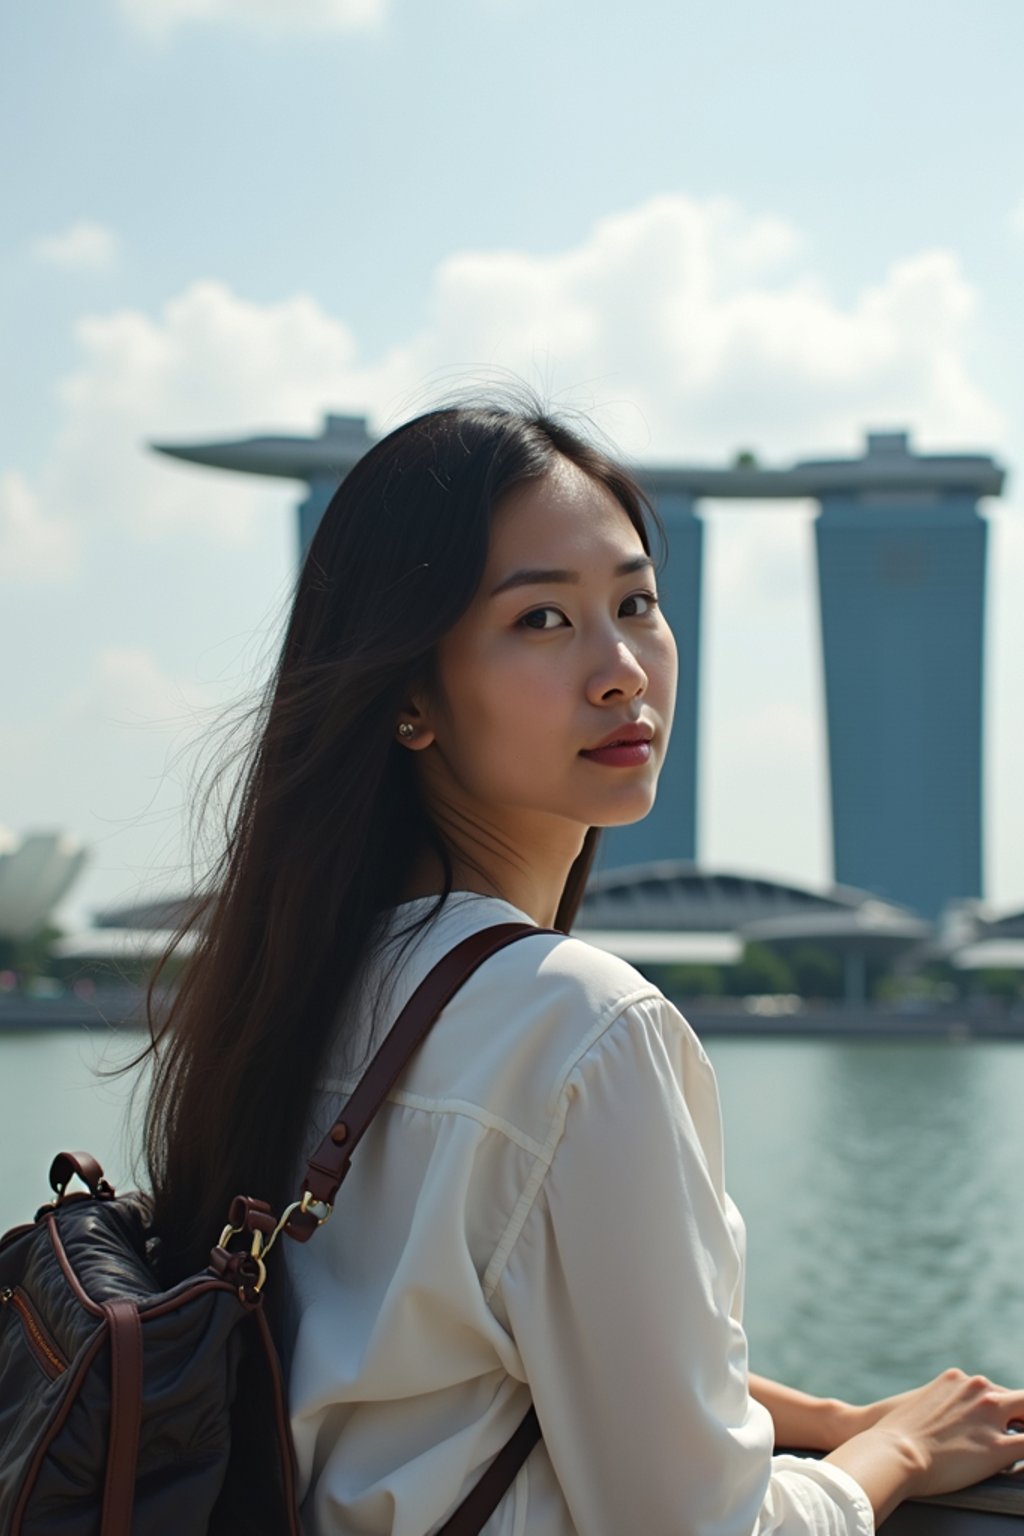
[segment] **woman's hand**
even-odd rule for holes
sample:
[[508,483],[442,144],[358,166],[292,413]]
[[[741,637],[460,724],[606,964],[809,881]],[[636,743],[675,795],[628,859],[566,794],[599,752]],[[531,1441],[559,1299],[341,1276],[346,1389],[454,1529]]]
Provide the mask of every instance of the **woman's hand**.
[[1010,1432],[1010,1425],[1024,1422],[1024,1391],[1009,1391],[980,1376],[969,1377],[959,1370],[948,1370],[925,1386],[852,1413],[878,1416],[828,1455],[827,1459],[850,1473],[861,1484],[875,1508],[876,1520],[880,1523],[900,1501],[909,1497],[950,1492],[1006,1469],[1024,1454],[1024,1439]]
[[901,1406],[920,1389],[914,1389],[863,1405],[855,1405],[839,1400],[827,1400],[829,1411],[828,1418],[831,1432],[837,1436],[826,1449],[835,1449],[838,1445],[871,1428],[881,1419]]

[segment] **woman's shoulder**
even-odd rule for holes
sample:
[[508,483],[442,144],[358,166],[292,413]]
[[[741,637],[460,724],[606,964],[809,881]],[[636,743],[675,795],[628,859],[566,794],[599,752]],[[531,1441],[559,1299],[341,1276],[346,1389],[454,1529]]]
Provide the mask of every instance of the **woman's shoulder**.
[[[463,985],[448,1004],[412,1064],[404,1085],[406,1094],[426,1104],[474,1105],[516,1123],[532,1137],[539,1135],[578,1063],[590,1052],[601,1049],[602,1038],[621,1020],[636,1028],[689,1032],[688,1027],[657,987],[624,960],[577,937],[539,929],[491,956]],[[394,993],[389,1015],[437,960],[465,936],[498,923],[530,920],[507,903],[483,897],[458,900],[442,912],[408,950],[391,978]]]
[[590,1020],[640,997],[661,999],[660,989],[619,956],[586,941],[585,934],[565,934],[538,927],[525,913],[501,899],[456,892],[422,933],[414,938],[400,962],[402,992],[408,994],[433,965],[464,938],[491,927],[515,921],[537,929],[490,957],[461,989],[474,999],[479,990],[521,999],[528,993],[540,1007],[580,1009]]

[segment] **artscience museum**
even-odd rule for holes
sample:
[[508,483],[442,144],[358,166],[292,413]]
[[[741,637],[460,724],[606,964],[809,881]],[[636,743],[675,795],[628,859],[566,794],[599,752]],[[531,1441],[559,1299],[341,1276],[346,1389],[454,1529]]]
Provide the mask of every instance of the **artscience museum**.
[[19,941],[30,939],[43,928],[51,912],[72,887],[87,860],[87,851],[75,837],[65,832],[49,831],[32,833],[21,839],[0,828],[0,939]]

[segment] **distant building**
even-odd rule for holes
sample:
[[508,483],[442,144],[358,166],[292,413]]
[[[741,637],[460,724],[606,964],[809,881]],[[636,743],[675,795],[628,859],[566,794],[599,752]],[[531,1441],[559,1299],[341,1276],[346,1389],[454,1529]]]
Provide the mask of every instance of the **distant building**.
[[928,950],[932,936],[931,925],[908,910],[880,900],[868,892],[838,885],[825,892],[752,873],[717,871],[670,859],[598,874],[590,883],[576,927],[581,936],[637,964],[699,964],[723,966],[739,964],[748,943],[766,944],[783,951],[816,945],[836,956],[843,968],[845,997],[851,1002],[864,1002],[869,961],[891,964]]
[[982,771],[985,591],[987,525],[977,511],[977,496],[998,489],[1002,478],[988,459],[947,457],[915,458],[902,433],[870,436],[861,476],[821,491],[821,515],[816,525],[827,701],[835,867],[838,878],[873,890],[935,919],[948,901],[982,895]]
[[[879,900],[867,892],[839,886],[823,891],[750,873],[706,870],[686,861],[663,860],[597,874],[591,880],[574,929],[582,938],[641,967],[668,965],[736,966],[749,943],[764,943],[783,950],[814,944],[837,956],[843,968],[847,1000],[863,1002],[869,961],[891,963],[915,955],[931,955],[933,926],[902,908]],[[93,929],[62,939],[53,952],[63,961],[153,962],[167,950],[173,931],[195,908],[191,898],[172,896],[109,909],[97,915]],[[190,932],[180,950],[182,957],[193,951],[197,936]]]
[[86,851],[77,840],[68,834],[59,832],[36,832],[20,840],[11,834],[0,832],[0,938],[19,941],[31,938],[43,928],[50,913],[71,887],[81,871],[87,857]]
[[[600,865],[606,871],[666,858],[697,858],[698,750],[703,524],[697,512],[700,498],[817,499],[822,509],[816,527],[827,712],[834,878],[935,920],[948,902],[982,895],[982,719],[986,525],[976,509],[979,496],[1000,494],[1005,474],[992,459],[981,455],[916,455],[903,433],[871,433],[861,458],[800,462],[788,469],[762,469],[751,453],[740,454],[731,468],[648,466],[638,471],[667,528],[670,555],[661,579],[662,603],[679,642],[680,670],[676,720],[656,807],[644,821],[606,834]],[[299,509],[300,549],[304,552],[335,487],[372,442],[363,417],[330,415],[320,438],[272,437],[198,445],[159,445],[159,451],[203,465],[305,481],[308,491]]]
[[944,913],[935,942],[935,953],[961,972],[1003,971],[1024,971],[1024,909],[998,915],[991,913],[980,902],[965,902],[951,907]]

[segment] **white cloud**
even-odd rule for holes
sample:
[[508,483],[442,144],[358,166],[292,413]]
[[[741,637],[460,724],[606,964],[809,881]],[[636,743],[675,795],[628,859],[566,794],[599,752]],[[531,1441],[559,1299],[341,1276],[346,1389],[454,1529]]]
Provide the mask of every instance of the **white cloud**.
[[205,544],[245,543],[256,519],[295,489],[273,482],[200,474],[147,451],[147,442],[203,440],[216,436],[248,436],[262,429],[316,431],[324,405],[343,399],[355,349],[348,329],[303,295],[263,307],[241,299],[222,284],[201,280],[170,300],[156,318],[133,310],[84,318],[75,327],[81,362],[59,389],[66,416],[57,447],[53,490],[66,512],[86,525],[113,527],[128,538],[176,536],[185,531]]
[[990,439],[1002,429],[999,413],[970,375],[966,345],[975,296],[952,253],[931,250],[897,263],[847,305],[836,300],[805,257],[800,233],[780,220],[750,216],[729,200],[666,196],[600,222],[576,249],[543,258],[514,252],[459,254],[443,263],[436,276],[428,326],[369,373],[367,384],[398,389],[454,362],[501,365],[530,377],[553,372],[556,384],[587,385],[596,400],[629,400],[630,407],[608,413],[625,445],[641,456],[725,455],[747,442],[778,453],[853,449],[867,423],[907,423],[933,443]]
[[293,32],[351,31],[374,28],[385,19],[390,0],[120,0],[121,11],[131,23],[150,34],[163,35],[182,24],[227,22],[274,33]]
[[[972,376],[969,355],[976,295],[952,252],[931,249],[897,261],[849,302],[839,301],[810,261],[800,232],[780,218],[750,215],[729,198],[700,201],[673,194],[599,221],[578,246],[544,257],[521,251],[461,251],[442,261],[435,274],[423,324],[408,339],[378,357],[358,358],[345,325],[302,298],[259,309],[217,284],[197,284],[171,303],[156,322],[137,316],[107,317],[82,332],[91,355],[87,380],[131,350],[133,371],[145,346],[174,351],[183,391],[197,388],[212,409],[224,402],[224,391],[208,389],[197,363],[213,356],[249,399],[276,401],[289,368],[289,346],[314,353],[335,404],[369,411],[379,424],[389,424],[423,404],[425,387],[509,372],[594,411],[627,451],[642,457],[724,457],[743,444],[777,456],[857,449],[865,426],[908,425],[922,447],[993,441],[1005,430],[1000,411]],[[272,378],[261,372],[269,344],[281,365]],[[237,366],[249,346],[255,348],[253,369]]]
[[116,260],[118,252],[118,238],[110,228],[95,221],[79,220],[66,229],[50,236],[41,237],[33,243],[32,251],[39,261],[67,270],[90,271],[103,271],[109,269]]
[[1001,414],[970,374],[969,343],[975,295],[952,255],[938,250],[900,260],[847,305],[836,300],[811,266],[798,231],[778,218],[750,215],[730,200],[665,196],[599,222],[578,247],[547,257],[521,252],[463,252],[446,259],[437,270],[423,325],[407,341],[376,357],[360,357],[348,325],[303,295],[257,305],[212,279],[194,282],[152,315],[129,309],[82,319],[75,330],[80,362],[60,388],[65,414],[50,481],[38,490],[41,512],[147,539],[189,531],[205,542],[244,541],[264,490],[248,480],[178,468],[144,451],[146,440],[180,441],[274,430],[317,431],[324,409],[365,410],[379,427],[422,405],[425,385],[508,370],[584,406],[636,457],[725,459],[742,445],[785,461],[801,453],[856,450],[865,426],[908,425],[922,447],[991,442],[1002,434]]
[[212,702],[209,692],[195,683],[185,683],[165,670],[150,650],[138,644],[105,645],[96,652],[86,687],[70,696],[66,706],[68,715],[85,719],[94,715],[128,729],[139,726],[165,733],[176,731]]
[[77,562],[77,540],[69,520],[44,512],[40,497],[21,474],[10,471],[0,474],[0,586],[26,583],[44,586],[62,584],[69,579]]

